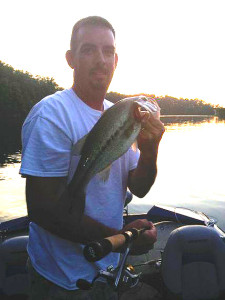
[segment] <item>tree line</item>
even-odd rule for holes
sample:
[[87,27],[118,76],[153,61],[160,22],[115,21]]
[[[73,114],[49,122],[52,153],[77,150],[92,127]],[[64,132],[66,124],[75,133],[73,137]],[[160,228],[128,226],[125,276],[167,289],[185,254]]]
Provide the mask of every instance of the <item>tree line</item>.
[[178,99],[174,97],[169,96],[165,96],[157,97],[153,94],[143,94],[129,95],[121,94],[113,92],[111,92],[107,94],[106,98],[114,103],[123,98],[142,95],[155,99],[159,105],[161,109],[161,114],[164,115],[215,115],[215,107],[209,104],[204,102],[203,100],[195,99],[184,99],[182,98]]
[[53,78],[34,76],[27,72],[17,70],[1,61],[0,62],[0,165],[9,161],[7,160],[8,154],[12,153],[19,152],[21,148],[21,128],[25,118],[33,105],[45,96],[53,93],[61,89],[55,82]]
[[[32,74],[18,70],[16,70],[11,66],[1,61],[0,62],[0,165],[1,163],[1,157],[7,156],[7,153],[14,153],[21,150],[20,135],[21,127],[30,109],[39,101],[46,96],[63,89],[57,84],[53,78],[37,76],[33,76]],[[145,96],[153,98],[157,101],[161,109],[161,115],[215,115],[215,109],[218,116],[225,118],[225,108],[215,107],[201,100],[195,99],[178,99],[170,96],[156,97],[152,94],[144,94]],[[108,92],[105,98],[115,103],[115,102],[124,98],[139,95],[141,94],[133,95],[122,94],[115,92]]]
[[[63,89],[51,78],[31,75],[30,73],[17,70],[1,61],[0,62],[0,131],[4,130],[7,128],[12,128],[13,130],[20,129],[25,118],[32,106],[44,97],[57,91]],[[161,114],[166,115],[175,115],[179,114],[184,115],[215,115],[215,107],[201,100],[195,99],[179,99],[169,96],[159,97],[155,97],[155,95],[149,94],[145,94],[145,96],[155,98],[161,108]],[[123,98],[133,96],[114,92],[109,92],[105,98],[115,103],[115,102]]]
[[33,105],[45,96],[53,93],[60,89],[58,85],[55,82],[53,78],[44,77],[31,75],[30,73],[17,70],[1,61],[0,62],[0,128],[4,126],[11,127],[21,127],[22,124],[27,114]]

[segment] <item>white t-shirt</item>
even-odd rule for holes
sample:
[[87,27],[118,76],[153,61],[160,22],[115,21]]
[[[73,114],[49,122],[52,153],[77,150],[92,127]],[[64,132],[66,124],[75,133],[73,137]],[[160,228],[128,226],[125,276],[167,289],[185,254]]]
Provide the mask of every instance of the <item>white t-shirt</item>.
[[[24,175],[28,175],[42,177],[68,177],[68,182],[72,178],[79,160],[79,157],[71,155],[74,144],[90,131],[101,115],[101,112],[91,108],[78,98],[72,89],[68,89],[54,94],[45,98],[34,106],[25,120],[22,131],[22,140],[23,144],[22,159],[20,173]],[[118,263],[119,255],[115,253],[110,254],[98,262],[94,263],[87,262],[83,256],[83,245],[66,240],[50,233],[33,222],[30,225],[30,230],[28,248],[28,252],[34,267],[40,274],[49,280],[60,286],[70,290],[76,289],[76,281],[81,278],[91,282],[96,275],[99,269],[105,269],[110,265],[116,267]],[[139,155],[140,154],[129,149],[128,151],[112,164],[109,178],[106,182],[102,182],[97,175],[89,182],[86,192],[85,214],[112,228],[121,229],[123,224],[123,208],[127,185],[128,172],[136,167]],[[113,105],[110,101],[104,100],[104,110]]]

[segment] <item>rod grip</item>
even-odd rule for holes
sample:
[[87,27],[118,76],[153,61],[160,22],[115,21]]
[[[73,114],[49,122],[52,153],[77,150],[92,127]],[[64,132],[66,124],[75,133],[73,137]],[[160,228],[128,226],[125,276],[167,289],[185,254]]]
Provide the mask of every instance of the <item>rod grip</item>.
[[103,258],[111,252],[115,250],[124,244],[126,240],[125,236],[123,234],[119,234],[117,235],[105,238],[99,241],[95,241],[90,243],[84,247],[83,253],[85,257],[88,261],[93,262],[97,261]]
[[143,233],[146,229],[150,229],[148,228],[144,228],[139,230],[134,228],[131,229],[123,233],[117,234],[103,239],[99,241],[95,241],[88,244],[84,247],[83,253],[85,258],[90,262],[94,262],[99,260],[103,258],[111,252],[114,251],[123,246],[127,243],[132,241],[138,238],[139,235]]

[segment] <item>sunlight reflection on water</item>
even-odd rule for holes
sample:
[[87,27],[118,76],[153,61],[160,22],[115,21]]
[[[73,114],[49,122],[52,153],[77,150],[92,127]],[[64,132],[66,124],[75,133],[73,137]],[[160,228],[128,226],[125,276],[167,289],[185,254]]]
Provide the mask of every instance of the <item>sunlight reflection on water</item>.
[[176,123],[166,127],[166,131],[160,144],[158,160],[158,175],[155,184],[147,195],[142,200],[134,197],[133,204],[130,208],[131,212],[136,212],[145,207],[148,211],[148,204],[160,204],[184,207],[201,211],[209,215],[218,220],[218,225],[225,229],[225,222],[224,218],[225,208],[225,195],[224,174],[225,166],[224,153],[225,147],[223,138],[225,133],[225,122],[216,120],[218,118],[211,118],[202,123]]
[[[0,220],[6,220],[22,216],[27,214],[25,199],[25,179],[19,175],[19,171],[20,163],[10,163],[12,164],[7,164],[0,168]],[[20,155],[17,156],[18,160],[20,160]]]

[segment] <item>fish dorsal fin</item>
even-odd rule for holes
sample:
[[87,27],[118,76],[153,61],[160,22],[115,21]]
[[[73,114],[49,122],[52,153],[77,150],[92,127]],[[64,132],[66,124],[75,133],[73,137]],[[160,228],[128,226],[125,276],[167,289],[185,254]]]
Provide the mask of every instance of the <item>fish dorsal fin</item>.
[[109,166],[105,168],[105,169],[98,173],[99,179],[104,182],[106,182],[108,180],[111,168],[111,165],[109,165]]
[[88,135],[87,133],[86,135],[81,138],[77,143],[73,145],[71,154],[76,156],[81,155],[82,149],[86,140],[86,139]]

